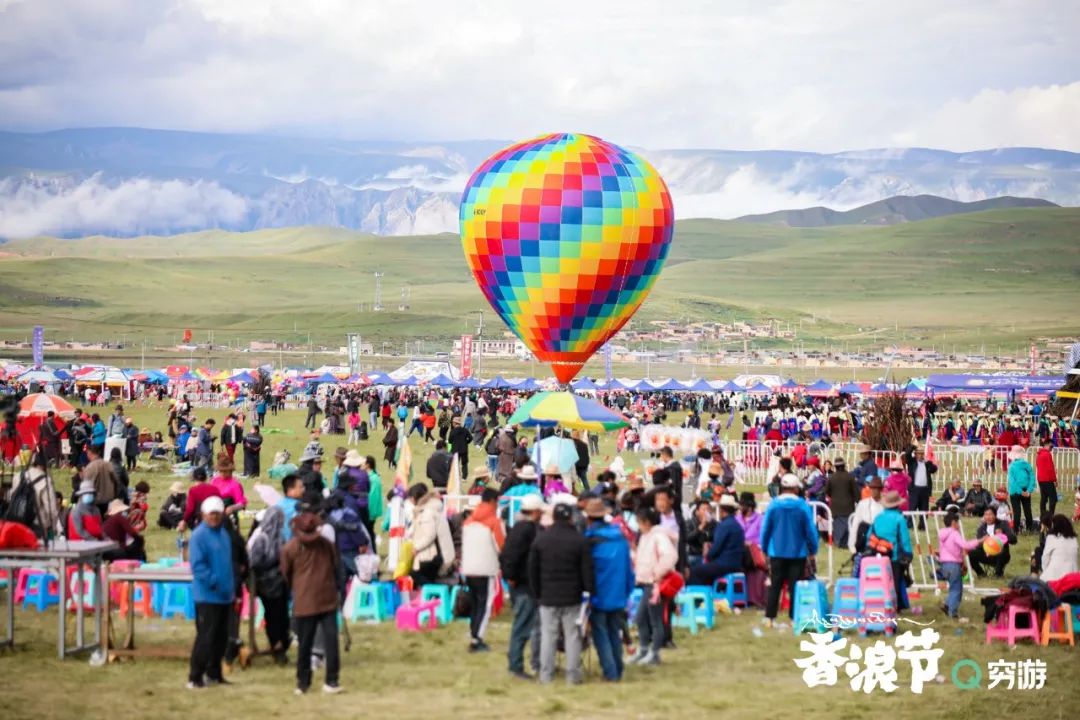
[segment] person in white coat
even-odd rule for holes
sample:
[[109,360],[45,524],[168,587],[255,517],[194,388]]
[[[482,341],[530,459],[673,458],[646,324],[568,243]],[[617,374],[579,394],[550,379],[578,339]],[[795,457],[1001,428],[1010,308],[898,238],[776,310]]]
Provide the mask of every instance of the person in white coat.
[[883,488],[883,482],[880,477],[875,477],[867,485],[871,492],[870,496],[859,501],[849,519],[848,534],[848,549],[854,553],[859,552],[863,548],[856,548],[859,525],[865,523],[869,528],[883,509],[881,499]]
[[1069,519],[1064,514],[1055,514],[1052,520],[1050,530],[1046,537],[1042,558],[1042,571],[1039,578],[1046,582],[1058,580],[1068,574],[1078,572],[1078,543],[1076,533]]

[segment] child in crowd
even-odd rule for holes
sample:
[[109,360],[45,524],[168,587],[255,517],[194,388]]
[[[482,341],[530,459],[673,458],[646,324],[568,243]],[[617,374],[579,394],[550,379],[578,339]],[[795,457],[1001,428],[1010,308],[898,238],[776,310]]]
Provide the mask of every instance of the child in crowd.
[[146,514],[148,510],[148,496],[150,491],[150,487],[148,483],[143,480],[135,484],[135,490],[130,503],[127,517],[133,529],[140,535],[145,532],[147,525]]

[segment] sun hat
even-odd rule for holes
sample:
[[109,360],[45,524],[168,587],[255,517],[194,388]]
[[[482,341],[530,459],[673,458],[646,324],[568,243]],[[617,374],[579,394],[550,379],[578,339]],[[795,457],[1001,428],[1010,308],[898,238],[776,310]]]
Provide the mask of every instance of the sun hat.
[[528,494],[523,497],[520,503],[520,512],[527,512],[542,511],[544,508],[544,504],[541,496],[537,494]]
[[318,452],[313,448],[307,448],[306,446],[300,458],[300,462],[302,463],[310,461],[316,461],[321,462],[322,458],[322,454]]
[[224,503],[221,497],[217,496],[210,496],[205,499],[201,505],[200,510],[203,515],[207,515],[213,513],[221,513],[225,511]]
[[1013,445],[1009,453],[1008,457],[1010,461],[1013,461],[1021,459],[1026,459],[1026,452],[1024,448],[1020,445]]
[[344,460],[347,457],[348,453],[347,449],[343,447],[336,447],[334,454],[335,458]]
[[96,492],[94,484],[92,480],[82,480],[75,495],[80,496],[86,494],[92,494]]
[[531,464],[526,464],[517,471],[517,477],[519,480],[530,481],[534,481],[538,479],[538,475],[535,467]]
[[884,508],[895,508],[899,507],[903,504],[904,500],[897,491],[887,491],[882,497],[881,501],[880,501]]
[[109,515],[119,514],[129,509],[128,505],[118,498],[114,499],[108,504],[106,514]]
[[489,478],[490,476],[490,470],[486,466],[482,466],[474,470],[471,477],[474,479]]
[[725,493],[720,498],[719,503],[719,507],[734,510],[739,509],[739,503],[736,501],[735,497],[730,494]]
[[185,492],[185,487],[182,482],[176,481],[171,484],[169,488],[170,494],[179,494]]
[[356,449],[351,449],[347,451],[343,461],[343,464],[348,467],[360,467],[365,463],[365,459]]
[[719,462],[715,462],[711,462],[708,468],[708,473],[710,476],[714,475],[719,476],[723,474],[723,467]]

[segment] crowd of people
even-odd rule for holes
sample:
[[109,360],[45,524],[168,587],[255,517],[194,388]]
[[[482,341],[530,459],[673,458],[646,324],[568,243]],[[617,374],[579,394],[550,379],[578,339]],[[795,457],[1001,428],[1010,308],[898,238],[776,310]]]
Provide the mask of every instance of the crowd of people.
[[[745,573],[749,604],[762,608],[765,626],[784,626],[780,608],[799,580],[815,577],[819,544],[830,541],[858,556],[881,553],[891,559],[899,609],[908,608],[905,579],[913,551],[910,511],[946,510],[939,541],[940,577],[949,587],[945,611],[958,619],[965,554],[975,574],[1003,576],[1019,533],[1040,533],[1030,570],[1050,579],[1077,571],[1076,541],[1070,520],[1056,512],[1056,478],[1049,452],[1028,463],[1020,437],[1005,457],[1010,481],[1004,495],[952,482],[938,498],[931,496],[938,467],[916,441],[883,472],[870,447],[863,447],[855,467],[829,452],[830,436],[844,433],[844,410],[794,397],[743,416],[746,437],[760,427],[769,450],[766,494],[737,489],[734,464],[718,443],[686,458],[663,446],[648,463],[647,475],[627,469],[619,458],[604,468],[593,433],[545,431],[535,438],[506,423],[523,396],[514,392],[413,390],[342,389],[307,404],[308,439],[295,465],[283,450],[264,472],[260,458],[267,405],[259,396],[225,415],[221,427],[181,396],[168,410],[166,436],[153,449],[172,453],[178,468],[189,462],[192,483],[173,482],[157,519],[161,527],[191,532],[188,550],[194,581],[196,632],[188,682],[190,688],[228,682],[222,669],[243,656],[236,600],[249,573],[264,609],[266,637],[277,663],[285,664],[295,641],[298,694],[311,689],[313,667],[325,666],[324,692],[340,692],[337,616],[352,579],[407,578],[415,591],[428,583],[461,584],[469,626],[469,652],[487,652],[490,617],[506,598],[513,608],[506,667],[515,678],[553,681],[557,648],[561,648],[568,682],[581,683],[583,650],[595,647],[605,681],[619,681],[626,665],[657,665],[674,645],[671,628],[677,592],[686,584],[710,586],[734,572]],[[134,426],[119,407],[106,421],[80,410],[72,422],[50,424],[72,444],[67,458],[47,450],[34,455],[33,472],[44,475],[61,462],[74,469],[71,510],[58,514],[58,531],[74,538],[110,538],[119,545],[110,558],[144,559],[148,485],[130,485],[126,458],[101,456],[109,435],[124,436]],[[614,394],[605,400],[631,417],[631,429],[686,410],[686,425],[722,433],[721,420],[709,411],[734,413],[736,408],[661,396]],[[423,470],[427,482],[412,483],[395,470],[402,440],[415,434],[435,447]],[[245,538],[239,531],[250,504],[241,480],[267,477],[281,496],[256,514]],[[957,524],[964,514],[983,518],[973,540],[962,540]],[[382,542],[399,543],[396,567],[381,567],[378,551]],[[382,461],[355,447],[381,431]],[[557,456],[541,455],[539,449],[550,437],[560,442]],[[342,436],[324,471],[324,442]],[[462,478],[466,502],[449,494],[454,477]],[[1032,496],[1040,493],[1040,523],[1032,522]],[[376,468],[381,464],[395,479],[385,485]],[[986,537],[1000,541],[1000,551],[987,551]],[[243,456],[243,473],[237,473],[237,449]],[[42,449],[53,435],[42,429]],[[822,521],[827,506],[833,524]]]

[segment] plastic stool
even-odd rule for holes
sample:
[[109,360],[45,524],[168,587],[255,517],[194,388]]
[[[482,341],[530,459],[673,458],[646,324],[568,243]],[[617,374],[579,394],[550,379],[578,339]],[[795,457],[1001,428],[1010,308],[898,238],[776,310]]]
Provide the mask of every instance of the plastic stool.
[[45,571],[38,568],[19,568],[16,573],[16,580],[13,599],[14,604],[20,604],[24,601],[26,592],[26,587],[30,577],[37,574],[43,574]]
[[[1033,640],[1036,645],[1040,643],[1038,618],[1034,609],[1021,607],[1011,603],[1007,608],[1007,616],[999,612],[996,622],[988,625],[986,629],[986,644],[991,644],[994,639],[1004,639],[1010,647],[1015,645],[1017,640],[1028,638]],[[1017,620],[1022,617],[1026,618],[1028,627],[1018,627]]]
[[78,573],[76,567],[70,567],[67,573],[68,596],[67,609],[71,611],[76,611],[81,603],[83,610],[94,610],[97,594],[98,577],[94,572],[87,570]]
[[158,613],[161,617],[166,619],[179,616],[191,620],[195,618],[195,610],[191,583],[164,583],[161,592],[161,599]]
[[[123,570],[134,569],[140,567],[142,563],[137,560],[119,560],[109,563],[109,570]],[[110,583],[109,591],[112,604],[117,606],[121,601],[121,595],[127,594],[121,592],[125,583],[116,582],[118,583]]]
[[725,575],[714,582],[712,589],[716,598],[724,597],[731,608],[748,606],[748,601],[746,577],[744,573],[738,572]]
[[[247,620],[250,616],[251,598],[247,585],[244,585],[242,589],[241,608],[241,619]],[[256,623],[262,625],[265,613],[261,600],[256,597],[255,599]]]
[[1041,631],[1041,642],[1042,646],[1048,646],[1051,640],[1058,640],[1071,646],[1075,646],[1073,612],[1071,605],[1067,603],[1061,603],[1058,607],[1048,611],[1044,616]]
[[854,578],[841,578],[836,580],[833,591],[832,614],[840,618],[854,620],[859,617],[859,581]]
[[702,624],[708,629],[713,629],[715,620],[715,596],[712,587],[703,585],[692,585],[684,588],[682,591],[694,599],[693,608],[696,622]]
[[371,584],[378,588],[380,592],[384,606],[387,610],[389,618],[401,604],[401,595],[395,583],[391,582],[373,582]]
[[126,587],[120,594],[119,609],[119,616],[126,617],[132,610],[143,617],[149,618],[154,615],[152,584],[145,582],[133,582],[133,600],[129,601],[129,594]]
[[399,607],[395,614],[395,622],[398,630],[411,631],[423,631],[437,628],[439,623],[437,613],[441,602],[437,599],[428,601],[418,601]]
[[9,582],[9,578],[8,571],[4,569],[0,569],[0,588],[4,588],[8,586]]
[[391,611],[384,601],[384,595],[380,588],[371,584],[357,582],[353,589],[353,598],[350,610],[350,620],[354,622],[365,619],[376,622],[380,622],[391,617]]
[[827,590],[822,582],[815,580],[797,581],[795,588],[795,594],[793,624],[793,634],[797,635],[805,631],[822,632],[826,629],[825,618],[828,612],[828,601]]
[[39,569],[24,569],[24,573],[28,570],[35,570],[20,580],[22,587],[22,607],[34,606],[39,612],[43,612],[47,607],[59,604],[59,582],[56,576]]
[[438,621],[442,624],[447,624],[452,621],[453,617],[451,601],[451,589],[449,585],[433,584],[424,585],[421,590],[420,600],[423,601],[439,600],[438,613]]

